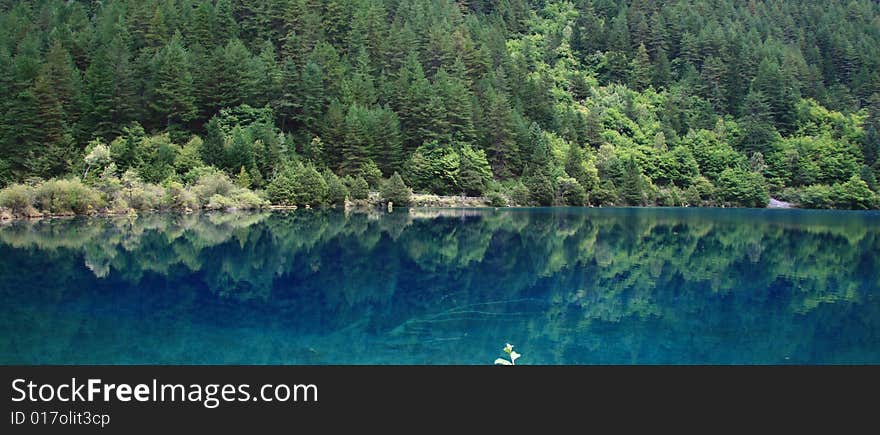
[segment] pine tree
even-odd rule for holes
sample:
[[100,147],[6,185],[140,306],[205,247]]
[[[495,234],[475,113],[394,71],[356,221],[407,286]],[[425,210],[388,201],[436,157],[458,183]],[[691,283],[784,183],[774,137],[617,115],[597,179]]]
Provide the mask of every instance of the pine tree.
[[40,154],[40,143],[43,133],[39,123],[39,107],[38,102],[31,89],[25,89],[16,94],[5,114],[2,127],[2,147],[0,153],[10,166],[10,170],[16,179],[20,179],[30,175],[37,175],[36,157]]
[[138,105],[137,91],[130,51],[124,34],[119,34],[106,46],[99,48],[85,74],[85,94],[86,106],[83,125],[84,132],[98,138],[109,139],[120,134],[122,127],[136,118]]
[[609,82],[626,83],[630,74],[629,54],[632,49],[630,44],[629,27],[625,7],[611,22],[608,45],[609,50],[606,54],[607,68],[607,77]]
[[207,90],[212,98],[208,100],[208,105],[216,110],[233,107],[250,102],[259,78],[253,68],[252,56],[250,52],[241,40],[233,37],[221,50],[217,49],[213,54],[214,64],[210,73],[216,86]]
[[740,121],[740,126],[741,134],[738,148],[742,151],[749,155],[756,152],[768,155],[773,151],[773,146],[778,136],[772,122],[771,109],[763,93],[752,90],[746,97],[743,110],[744,114]]
[[324,72],[320,66],[314,62],[308,62],[303,69],[300,77],[297,93],[299,104],[299,109],[294,117],[298,125],[311,133],[317,132],[318,128],[318,122],[323,112],[328,97],[324,85]]
[[372,141],[370,136],[371,128],[371,114],[368,110],[355,105],[349,107],[348,112],[345,118],[345,137],[341,151],[341,173],[348,175],[358,173],[369,158]]
[[487,191],[492,180],[492,169],[483,150],[475,150],[470,145],[464,144],[459,151],[460,161],[458,173],[458,182],[459,186],[466,195],[473,196],[480,196]]
[[485,94],[485,113],[482,131],[486,138],[486,153],[496,177],[503,179],[511,177],[515,166],[517,150],[513,129],[513,119],[509,101],[507,95],[490,87]]
[[374,124],[372,128],[375,139],[370,154],[371,159],[377,164],[383,174],[388,175],[400,170],[404,159],[403,152],[402,136],[400,129],[400,123],[397,114],[387,106],[374,111]]
[[770,109],[770,114],[777,129],[783,134],[791,133],[795,130],[796,114],[795,106],[799,98],[799,94],[793,85],[794,79],[783,72],[775,61],[764,59],[760,64],[752,86],[753,90],[761,92],[765,97]]
[[425,76],[423,69],[415,53],[410,53],[398,76],[396,83],[395,108],[400,120],[404,136],[405,149],[409,152],[426,142],[440,138],[444,132],[445,117],[442,113],[442,102],[435,94],[432,86]]
[[196,117],[193,80],[190,70],[188,56],[186,51],[182,44],[179,32],[171,40],[163,49],[159,51],[154,60],[154,85],[149,105],[157,118],[157,121],[164,121],[164,125],[170,126],[183,126]]
[[329,167],[336,171],[341,171],[342,155],[342,151],[345,146],[346,130],[346,119],[347,109],[337,100],[333,100],[330,104],[322,121],[321,128],[321,136],[325,149],[326,162]]
[[624,160],[624,174],[620,190],[620,195],[627,205],[634,205],[639,206],[644,205],[644,184],[641,169],[634,158],[631,156]]
[[435,81],[435,87],[444,107],[446,119],[452,140],[471,143],[475,140],[476,133],[474,128],[473,119],[472,101],[473,97],[469,91],[467,84],[463,79],[464,67],[461,62],[456,62],[457,75],[448,74],[443,68],[438,71]]
[[712,105],[716,113],[725,113],[726,109],[727,93],[727,89],[726,68],[723,62],[717,57],[711,56],[705,60],[700,76],[700,92]]
[[231,0],[217,0],[215,6],[215,14],[216,20],[214,26],[214,46],[224,46],[228,40],[237,37],[239,31],[239,27],[235,19]]
[[644,44],[640,44],[632,61],[630,66],[631,72],[631,77],[630,82],[635,89],[641,91],[646,89],[651,86],[652,80],[652,67],[648,53]]

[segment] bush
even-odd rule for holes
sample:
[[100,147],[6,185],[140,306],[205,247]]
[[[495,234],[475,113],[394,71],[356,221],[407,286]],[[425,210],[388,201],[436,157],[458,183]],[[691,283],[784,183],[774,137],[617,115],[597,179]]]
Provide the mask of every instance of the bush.
[[601,183],[597,189],[590,194],[590,202],[595,205],[613,205],[618,203],[619,201],[617,190],[615,184],[610,180],[606,180]]
[[102,198],[98,192],[88,187],[78,180],[62,180],[47,181],[38,186],[35,191],[34,200],[39,209],[54,214],[85,214],[99,209],[103,204]]
[[529,204],[530,192],[528,188],[521,182],[518,182],[510,188],[508,197],[513,204],[517,206],[525,206]]
[[297,186],[295,183],[293,170],[288,168],[279,172],[266,188],[266,192],[271,203],[278,205],[294,205],[296,202],[296,196]]
[[186,209],[195,210],[199,209],[199,203],[195,194],[189,190],[186,189],[180,182],[167,182],[165,186],[165,197],[164,202],[166,206],[173,209],[182,210]]
[[328,170],[324,172],[323,177],[327,186],[327,202],[331,205],[344,205],[349,193],[347,188],[340,178],[331,171]]
[[739,169],[732,169],[728,168],[721,172],[717,181],[717,194],[720,200],[727,204],[737,206],[765,208],[769,200],[769,197],[763,177],[759,174]]
[[214,195],[229,196],[236,188],[231,179],[225,174],[217,171],[214,171],[200,176],[192,187],[192,190],[198,199],[200,204],[207,204]]
[[839,184],[835,184],[832,189],[833,198],[835,207],[843,209],[866,210],[877,207],[875,195],[870,189],[865,181],[858,175],[853,175],[847,182]]
[[806,208],[816,208],[820,209],[831,208],[833,205],[831,187],[826,185],[811,185],[803,189],[800,195],[799,205]]
[[167,208],[166,197],[166,193],[164,189],[158,185],[147,183],[140,183],[130,188],[126,194],[128,202],[130,207],[136,210],[143,211],[162,209]]
[[496,191],[494,191],[489,193],[487,197],[488,201],[488,205],[492,207],[508,207],[508,200],[504,195]]
[[353,178],[351,177],[345,177],[345,183],[348,189],[350,198],[354,200],[360,200],[367,199],[369,195],[369,185],[363,177],[358,176]]
[[412,191],[404,183],[399,173],[395,172],[390,179],[383,183],[380,189],[380,194],[383,200],[391,202],[395,205],[404,206],[408,206],[411,202]]
[[232,195],[230,199],[234,208],[239,209],[257,209],[262,208],[266,205],[266,201],[255,192],[247,189],[237,189]]
[[234,202],[230,198],[217,194],[213,194],[209,199],[205,206],[205,209],[210,210],[226,210],[234,207]]
[[327,185],[320,173],[312,166],[308,166],[295,173],[294,182],[298,189],[295,195],[296,201],[296,205],[307,206],[305,205],[318,206],[325,204],[327,197]]
[[21,184],[13,184],[1,190],[0,191],[0,207],[9,209],[13,215],[20,216],[31,215],[30,214],[35,193],[33,187]]
[[557,180],[557,189],[560,202],[566,205],[573,206],[583,206],[586,201],[586,193],[584,189],[576,179],[569,177],[559,177]]

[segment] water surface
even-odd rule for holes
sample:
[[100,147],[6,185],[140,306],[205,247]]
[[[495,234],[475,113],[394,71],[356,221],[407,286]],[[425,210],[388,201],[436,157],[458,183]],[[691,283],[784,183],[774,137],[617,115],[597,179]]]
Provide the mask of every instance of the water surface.
[[875,213],[784,210],[644,209],[395,210],[391,215],[312,211],[242,214],[148,215],[137,218],[103,218],[12,222],[0,226],[0,362],[4,364],[491,364],[507,341],[517,346],[523,364],[696,364],[880,363],[880,215]]

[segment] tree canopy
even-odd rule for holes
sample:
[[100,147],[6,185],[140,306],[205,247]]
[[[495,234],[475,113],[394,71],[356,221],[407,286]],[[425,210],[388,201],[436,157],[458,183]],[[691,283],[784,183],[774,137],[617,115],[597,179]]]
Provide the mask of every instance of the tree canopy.
[[[762,206],[767,195],[814,207],[864,208],[877,206],[880,145],[880,4],[870,0],[833,0],[829,2],[700,0],[658,1],[574,0],[439,1],[399,0],[187,0],[101,1],[26,0],[0,3],[0,187],[37,178],[48,179],[84,174],[93,139],[109,145],[117,177],[132,168],[147,182],[194,181],[188,170],[210,165],[258,190],[300,165],[310,169],[304,180],[319,191],[316,175],[362,178],[374,189],[395,173],[417,192],[480,195],[491,193],[529,204],[646,204]],[[343,186],[333,180],[331,200],[320,194],[306,202],[338,202]],[[828,188],[829,201],[814,200]],[[868,193],[852,177],[865,182]]]

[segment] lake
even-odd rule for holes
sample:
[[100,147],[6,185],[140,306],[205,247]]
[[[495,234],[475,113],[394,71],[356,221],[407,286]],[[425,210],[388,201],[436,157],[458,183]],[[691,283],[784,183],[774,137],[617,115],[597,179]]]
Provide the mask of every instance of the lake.
[[517,364],[805,364],[880,363],[880,213],[869,212],[721,209],[395,209],[392,214],[315,211],[178,215],[154,214],[133,218],[86,218],[11,222],[0,226],[0,364],[492,364],[507,342],[523,355]]

